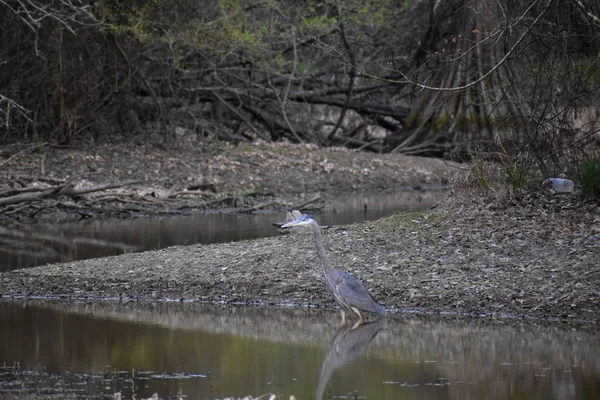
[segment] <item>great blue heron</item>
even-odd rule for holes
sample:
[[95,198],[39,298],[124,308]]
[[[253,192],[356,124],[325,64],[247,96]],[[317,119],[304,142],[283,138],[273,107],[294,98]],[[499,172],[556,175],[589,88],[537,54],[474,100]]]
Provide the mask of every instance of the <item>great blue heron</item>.
[[333,268],[330,263],[327,254],[323,245],[323,241],[318,223],[309,214],[302,214],[295,209],[290,215],[292,220],[281,225],[281,228],[291,228],[308,231],[312,231],[314,235],[316,248],[321,264],[323,273],[327,284],[334,299],[341,309],[342,317],[342,323],[345,323],[346,311],[353,311],[357,315],[359,319],[355,326],[359,325],[363,319],[361,312],[365,312],[380,315],[386,315],[386,310],[374,298],[371,294],[361,282],[346,272]]

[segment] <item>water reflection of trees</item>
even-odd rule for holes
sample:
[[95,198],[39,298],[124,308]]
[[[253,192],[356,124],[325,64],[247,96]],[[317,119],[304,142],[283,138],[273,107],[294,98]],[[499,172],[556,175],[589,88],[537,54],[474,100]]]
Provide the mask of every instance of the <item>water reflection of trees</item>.
[[[217,306],[196,304],[45,303],[40,304],[38,316],[23,324],[17,335],[14,330],[1,331],[0,341],[5,355],[18,360],[33,352],[51,364],[66,352],[71,355],[73,364],[93,361],[94,365],[128,365],[129,360],[144,360],[165,370],[183,365],[199,366],[198,358],[206,359],[206,365],[220,366],[219,373],[239,375],[240,379],[248,379],[245,369],[263,370],[275,377],[285,372],[289,375],[317,378],[315,368],[323,362],[336,368],[351,360],[351,355],[360,353],[360,344],[353,344],[349,333],[339,332],[331,342],[343,350],[344,346],[354,349],[336,361],[324,361],[321,349],[329,347],[328,339],[337,326],[337,319],[331,311],[295,308]],[[541,395],[551,395],[549,390],[566,391],[573,386],[599,389],[597,377],[600,366],[600,344],[596,332],[557,326],[545,326],[527,322],[482,320],[402,315],[390,319],[386,327],[370,341],[368,362],[364,365],[367,372],[384,364],[386,380],[413,383],[435,382],[437,376],[450,384],[447,390],[451,398],[506,398],[517,391],[538,390]],[[255,359],[255,345],[281,362],[300,360],[285,365],[274,363],[270,358]],[[43,332],[53,330],[52,337],[61,339],[46,346]],[[417,368],[428,373],[407,375],[407,371]],[[108,333],[106,320],[118,325]],[[173,359],[168,353],[179,353],[179,359]],[[300,346],[290,350],[289,342]],[[205,341],[198,341],[200,332]],[[545,379],[552,384],[539,383]],[[103,349],[109,349],[108,358]],[[263,389],[256,387],[256,394]]]
[[0,226],[0,270],[8,270],[51,262],[66,262],[80,258],[84,255],[98,255],[121,254],[128,251],[139,251],[140,247],[118,240],[104,239],[96,237],[92,231],[86,235],[76,235],[61,231],[54,226],[39,224],[35,225],[13,224],[9,227]]

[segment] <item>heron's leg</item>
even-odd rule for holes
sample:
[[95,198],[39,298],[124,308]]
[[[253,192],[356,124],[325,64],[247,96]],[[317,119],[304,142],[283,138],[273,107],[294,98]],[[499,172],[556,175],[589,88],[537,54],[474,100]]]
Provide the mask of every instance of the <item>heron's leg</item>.
[[358,318],[358,324],[362,323],[363,319],[362,315],[358,309],[354,307],[351,307],[351,310],[355,312],[358,316],[359,320]]
[[345,312],[343,308],[340,308],[342,318],[341,323],[343,326],[346,322],[346,316]]

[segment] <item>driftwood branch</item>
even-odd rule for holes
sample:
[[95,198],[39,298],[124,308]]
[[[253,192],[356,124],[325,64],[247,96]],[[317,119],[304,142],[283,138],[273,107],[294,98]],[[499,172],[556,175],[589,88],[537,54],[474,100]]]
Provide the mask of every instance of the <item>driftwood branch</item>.
[[0,167],[1,167],[9,162],[14,158],[17,157],[22,154],[37,148],[41,147],[46,146],[46,143],[40,143],[42,144],[38,144],[30,146],[16,153],[0,163]]
[[[314,204],[321,200],[320,195],[316,195],[316,196],[302,203],[296,205],[292,208],[299,210],[302,210],[306,208],[307,206],[312,205],[316,205]],[[317,207],[315,208],[319,208],[321,207]]]
[[19,193],[36,192],[40,192],[45,190],[48,188],[42,187],[32,186],[29,186],[25,187],[8,189],[0,191],[0,198],[4,197],[5,196],[14,194]]
[[126,182],[107,184],[101,185],[89,188],[79,189],[75,189],[71,186],[64,189],[66,190],[60,192],[61,195],[77,196],[90,193],[95,192],[118,188],[135,184],[141,183],[141,181],[139,180],[124,181]]
[[47,188],[40,191],[36,191],[21,193],[6,197],[0,198],[0,206],[4,206],[21,203],[34,202],[61,196],[68,196],[75,197],[85,194],[117,188],[142,182],[134,180],[117,183],[107,184],[86,188],[75,189],[73,185],[73,178],[65,183]]

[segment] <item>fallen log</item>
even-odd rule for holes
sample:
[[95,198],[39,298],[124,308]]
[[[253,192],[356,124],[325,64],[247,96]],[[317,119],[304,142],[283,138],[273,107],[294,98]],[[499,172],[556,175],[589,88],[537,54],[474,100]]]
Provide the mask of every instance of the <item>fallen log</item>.
[[63,184],[49,187],[40,191],[28,192],[18,194],[6,197],[0,197],[0,206],[12,205],[13,204],[35,202],[60,196],[67,196],[74,197],[95,192],[118,188],[134,184],[141,183],[141,181],[137,180],[126,181],[121,183],[106,184],[87,188],[82,188],[76,189],[73,184],[73,179],[72,179]]

